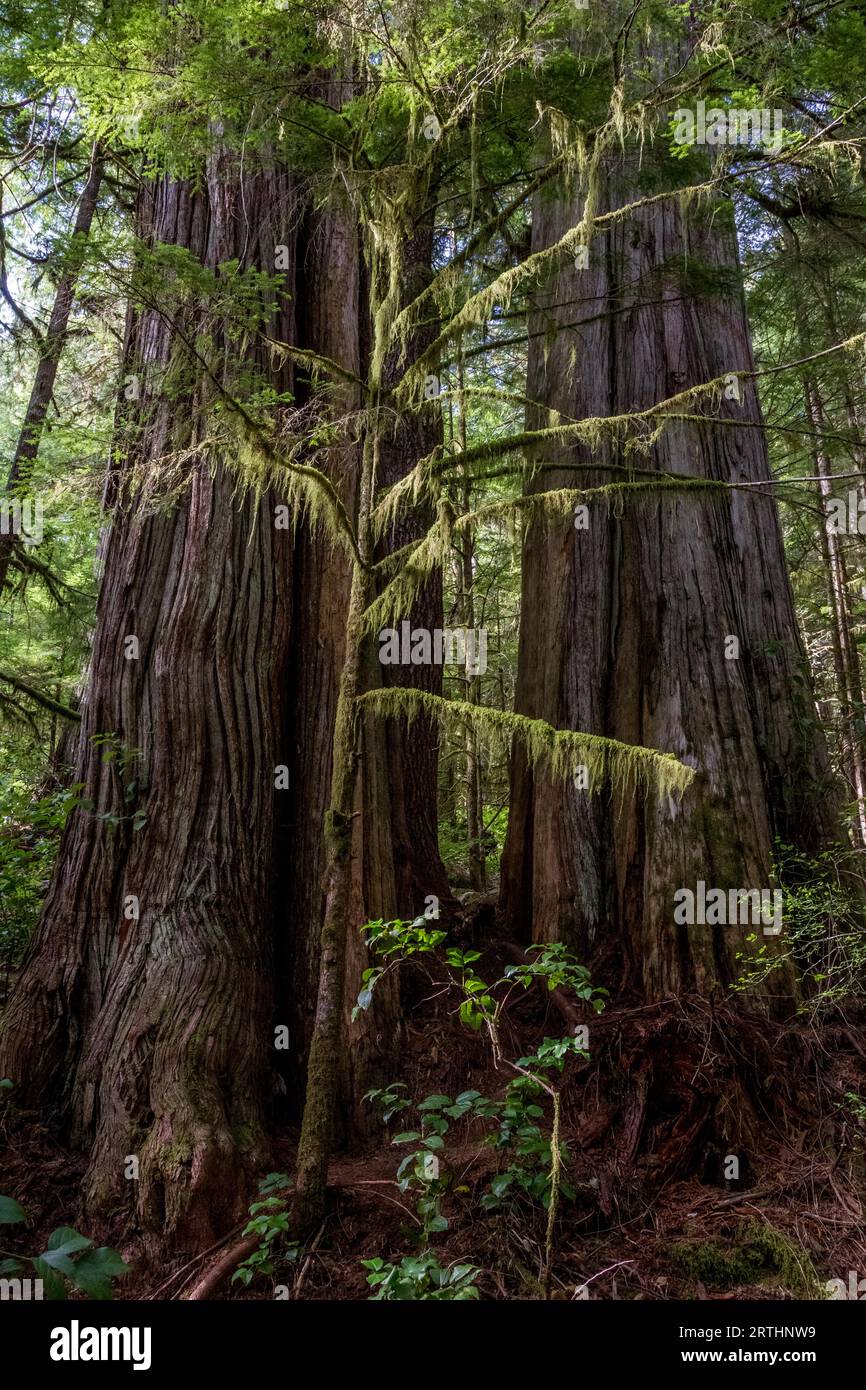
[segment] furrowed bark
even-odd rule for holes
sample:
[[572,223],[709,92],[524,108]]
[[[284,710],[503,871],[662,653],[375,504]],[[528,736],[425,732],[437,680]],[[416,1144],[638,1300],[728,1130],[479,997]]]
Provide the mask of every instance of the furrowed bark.
[[[566,939],[614,988],[633,988],[651,1001],[682,992],[721,993],[738,978],[750,924],[675,926],[675,891],[704,882],[724,889],[771,887],[773,835],[811,851],[831,837],[835,823],[824,741],[816,723],[771,487],[754,487],[721,499],[676,494],[591,506],[587,529],[532,523],[524,544],[523,610],[537,616],[521,627],[516,709],[532,717],[666,751],[695,766],[699,774],[680,804],[606,789],[596,795],[548,781],[514,754],[510,830],[503,865],[502,907],[512,935],[539,940]],[[636,211],[591,240],[589,269],[564,269],[541,289],[530,320],[529,398],[541,405],[529,413],[530,427],[548,424],[548,408],[574,419],[639,411],[693,385],[754,368],[739,275],[735,228],[728,209],[687,206],[673,198]],[[721,400],[716,420],[672,421],[638,464],[726,482],[768,483],[770,475],[754,383],[740,377],[741,400]],[[620,443],[604,436],[595,447],[545,449],[545,460],[567,466],[537,475],[530,489],[601,485],[612,478],[591,465],[628,463]],[[561,192],[558,198],[538,199],[533,224],[533,250],[553,244],[582,214],[582,198]],[[642,192],[632,156],[606,161],[598,210],[629,205]],[[789,1008],[795,985],[786,966],[762,986],[770,1007]],[[730,637],[739,643],[739,659],[728,659]],[[766,937],[771,955],[779,950],[780,938]]]
[[[181,1248],[207,1243],[242,1216],[253,1174],[269,1156],[263,1113],[270,1090],[271,944],[275,765],[285,761],[282,672],[290,622],[291,558],[274,523],[274,497],[245,490],[223,458],[202,447],[214,394],[194,366],[189,390],[175,396],[161,385],[166,367],[190,367],[173,321],[156,305],[131,317],[127,364],[141,386],[139,398],[126,402],[108,491],[113,506],[75,777],[90,800],[68,824],[44,912],[3,1025],[3,1069],[28,1100],[57,1102],[75,1143],[90,1153],[82,1192],[88,1220],[125,1208],[138,1226]],[[290,241],[294,187],[285,172],[264,170],[241,179],[232,157],[216,150],[201,191],[164,179],[142,197],[138,233],[148,241],[182,247],[211,269],[237,256],[273,274],[275,244]],[[271,305],[273,334],[287,342],[293,338],[291,300],[281,297]],[[280,368],[271,379],[278,390],[290,386],[290,374]],[[130,636],[138,641],[137,659],[128,659]]]

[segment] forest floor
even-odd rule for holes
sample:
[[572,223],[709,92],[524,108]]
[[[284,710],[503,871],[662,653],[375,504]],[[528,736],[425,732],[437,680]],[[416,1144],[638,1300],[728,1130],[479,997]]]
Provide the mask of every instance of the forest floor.
[[[575,1196],[560,1203],[551,1297],[615,1299],[782,1299],[823,1297],[826,1281],[866,1267],[863,1121],[845,1120],[845,1096],[860,1091],[863,1067],[858,1035],[847,1022],[820,1031],[800,1020],[774,1033],[776,1067],[751,1094],[760,1142],[741,1157],[739,1180],[725,1179],[725,1155],[713,1137],[732,1069],[719,1051],[717,1020],[687,1011],[682,1002],[631,1008],[612,1002],[600,1017],[591,1014],[591,1061],[578,1064],[563,1085],[563,1139],[568,1147],[567,1177]],[[418,1250],[415,1196],[399,1188],[394,1175],[405,1152],[383,1128],[354,1153],[338,1155],[331,1167],[329,1214],[305,1253],[245,1289],[221,1280],[216,1298],[273,1298],[273,1284],[286,1284],[289,1298],[355,1300],[370,1297],[362,1259],[398,1260]],[[489,1212],[480,1205],[503,1155],[462,1120],[448,1134],[441,1159],[447,1229],[432,1239],[441,1265],[457,1262],[478,1266],[481,1297],[498,1300],[542,1298],[546,1212],[523,1196]],[[433,1093],[454,1096],[467,1089],[500,1097],[512,1073],[494,1066],[485,1037],[467,1032],[423,969],[412,966],[407,983],[410,1007],[402,1052],[405,1093],[418,1101]],[[23,1203],[31,1218],[21,1249],[34,1250],[59,1225],[76,1225],[83,1159],[62,1146],[41,1119],[6,1102],[0,1118],[0,1143],[5,1150],[3,1191]],[[87,1233],[117,1246],[134,1268],[116,1287],[119,1299],[187,1297],[192,1285],[240,1236],[240,1225],[216,1251],[187,1253],[153,1267],[122,1228]],[[515,996],[502,1022],[503,1057],[518,1058],[545,1038],[568,1032],[551,996],[536,986]],[[293,1134],[283,1133],[275,1142],[274,1169],[292,1173]],[[492,947],[478,966],[496,969],[508,956]],[[390,1134],[416,1125],[408,1111],[391,1122]],[[815,1055],[821,1057],[820,1079],[803,1072]]]

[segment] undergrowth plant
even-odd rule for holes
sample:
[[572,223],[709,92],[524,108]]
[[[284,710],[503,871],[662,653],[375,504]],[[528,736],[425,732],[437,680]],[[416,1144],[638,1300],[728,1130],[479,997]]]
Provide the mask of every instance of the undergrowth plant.
[[74,784],[35,799],[22,778],[0,776],[0,969],[10,969],[17,965],[39,917],[43,899],[51,874],[61,835],[71,811],[78,804],[83,784]]
[[479,1292],[475,1284],[479,1271],[474,1265],[459,1263],[443,1268],[430,1250],[420,1255],[404,1257],[398,1266],[378,1258],[361,1261],[362,1265],[370,1271],[366,1281],[377,1291],[370,1297],[375,1301],[464,1301],[478,1299]]
[[837,847],[812,856],[799,853],[789,844],[776,841],[777,875],[782,894],[786,950],[770,950],[767,943],[756,931],[746,936],[746,949],[737,954],[741,972],[731,988],[738,993],[760,985],[771,974],[789,963],[793,964],[803,985],[799,1013],[816,1019],[862,995],[866,981],[866,919],[863,912],[859,856]]
[[[561,1106],[559,1080],[569,1059],[588,1059],[584,1036],[545,1037],[533,1053],[512,1060],[503,1055],[500,1037],[500,1019],[514,991],[539,982],[551,991],[563,988],[598,1012],[604,1007],[605,990],[593,987],[587,969],[574,959],[562,942],[531,946],[532,960],[509,966],[492,983],[483,979],[474,968],[482,953],[446,945],[446,933],[420,916],[412,921],[373,921],[363,928],[371,953],[385,962],[365,969],[354,1014],[370,1007],[376,984],[402,961],[418,955],[435,955],[447,969],[447,988],[454,994],[460,1023],[474,1031],[486,1030],[496,1067],[506,1067],[515,1073],[501,1097],[488,1097],[469,1089],[452,1098],[436,1092],[415,1104],[405,1095],[403,1082],[369,1091],[364,1099],[378,1107],[384,1123],[412,1111],[416,1124],[395,1134],[393,1144],[412,1146],[400,1163],[396,1176],[401,1191],[414,1193],[422,1260],[430,1255],[430,1240],[449,1226],[441,1205],[450,1185],[450,1174],[442,1168],[447,1136],[456,1123],[484,1125],[486,1142],[505,1160],[480,1201],[484,1210],[494,1210],[519,1191],[547,1211],[543,1277],[546,1294],[550,1288],[557,1209],[560,1199],[573,1200],[575,1194],[564,1173],[570,1157],[561,1137]],[[391,1291],[375,1297],[427,1297],[426,1293],[399,1294],[407,1276],[401,1267],[368,1262],[371,1283]],[[455,1297],[448,1282],[436,1284],[436,1298]],[[550,1102],[551,1118],[546,1120],[545,1097]]]
[[[70,1290],[78,1289],[93,1299],[107,1300],[113,1297],[113,1280],[127,1274],[131,1268],[112,1247],[94,1248],[93,1241],[70,1227],[58,1227],[49,1237],[45,1250],[37,1256],[27,1256],[0,1249],[0,1275],[5,1280],[11,1277],[34,1277],[42,1282],[42,1296],[49,1300],[65,1300]],[[0,1225],[19,1225],[28,1222],[27,1212],[14,1198],[0,1195]]]
[[248,1286],[256,1275],[273,1275],[279,1263],[292,1263],[297,1259],[299,1243],[285,1239],[289,1229],[289,1208],[288,1204],[291,1182],[287,1175],[272,1171],[259,1183],[259,1197],[249,1208],[250,1219],[243,1231],[244,1236],[259,1235],[260,1244],[234,1271],[231,1282]]

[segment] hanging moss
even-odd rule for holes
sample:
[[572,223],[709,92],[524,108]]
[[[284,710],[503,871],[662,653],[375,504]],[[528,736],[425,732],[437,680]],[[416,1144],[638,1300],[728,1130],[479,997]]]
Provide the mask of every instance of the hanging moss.
[[457,533],[469,529],[484,521],[491,521],[510,513],[528,512],[551,522],[571,522],[576,506],[583,503],[614,502],[616,516],[622,514],[621,502],[627,495],[635,495],[650,499],[664,493],[717,493],[730,491],[730,485],[718,480],[668,475],[659,475],[651,479],[613,482],[586,489],[564,488],[529,494],[513,499],[487,504],[456,519],[452,529]]
[[220,455],[235,472],[241,484],[252,489],[257,497],[273,488],[298,521],[305,520],[314,528],[320,528],[336,544],[342,546],[353,559],[361,561],[354,528],[343,503],[330,479],[312,464],[302,462],[298,455],[309,440],[301,439],[285,453],[243,415],[232,418],[234,443],[220,450]]
[[[719,377],[686,389],[645,410],[609,416],[587,417],[578,421],[552,423],[541,429],[520,431],[452,455],[439,446],[387,491],[376,507],[373,517],[374,530],[379,538],[395,522],[401,510],[435,498],[441,481],[450,467],[459,467],[462,472],[494,461],[514,458],[513,473],[518,474],[525,470],[528,455],[530,472],[539,448],[547,444],[582,445],[595,452],[606,440],[628,459],[634,454],[649,455],[670,422],[691,418],[703,424],[704,416],[685,417],[683,410],[705,400],[711,409],[718,409],[727,379]],[[684,483],[711,489],[727,487],[725,482],[668,474],[661,485],[670,489],[673,478],[680,477]],[[742,378],[748,373],[733,373]]]
[[[480,523],[513,525],[521,520],[538,518],[550,524],[563,524],[572,522],[576,506],[586,503],[605,503],[613,505],[615,515],[621,516],[625,498],[629,496],[647,500],[666,494],[716,494],[729,492],[731,484],[718,480],[667,474],[657,474],[640,480],[622,480],[588,488],[551,489],[486,504],[471,512],[455,515],[449,503],[440,497],[438,520],[419,541],[404,547],[378,567],[380,575],[396,572],[365,613],[364,630],[373,633],[397,620],[411,609],[420,590],[435,568],[446,564],[454,536],[473,531]],[[391,515],[387,509],[380,515],[378,531],[384,530],[384,518]]]
[[[639,209],[658,202],[682,196],[683,190],[672,190],[638,199],[624,207],[596,216],[594,212],[593,182],[586,189],[583,216],[553,246],[529,255],[519,264],[501,273],[487,286],[472,295],[404,375],[394,392],[395,400],[404,407],[422,393],[424,379],[452,340],[487,321],[496,304],[507,310],[518,291],[530,289],[587,244],[597,230],[634,215]],[[711,181],[687,190],[690,201],[716,186]]]
[[423,713],[436,720],[444,730],[461,731],[468,725],[477,741],[490,744],[495,751],[507,755],[515,739],[521,746],[532,766],[537,766],[562,779],[574,778],[580,769],[587,768],[590,789],[598,790],[604,785],[612,785],[621,793],[641,792],[680,797],[694,778],[695,772],[672,755],[584,732],[558,730],[544,721],[461,701],[453,701],[410,687],[388,687],[367,692],[358,698],[358,704],[371,709],[381,717],[413,720]]
[[325,355],[306,349],[295,347],[264,335],[265,340],[275,366],[281,365],[288,359],[306,368],[316,382],[324,375],[334,380],[350,384],[364,391],[364,383],[356,374],[343,367]]

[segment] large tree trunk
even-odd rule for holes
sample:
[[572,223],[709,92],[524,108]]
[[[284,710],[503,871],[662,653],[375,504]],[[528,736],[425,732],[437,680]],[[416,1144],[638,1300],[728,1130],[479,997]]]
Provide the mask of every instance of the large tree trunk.
[[[286,761],[282,678],[290,623],[290,534],[274,528],[273,496],[256,499],[208,449],[188,455],[209,433],[204,379],[179,398],[161,390],[160,371],[170,363],[191,365],[164,313],[147,307],[130,324],[126,368],[139,384],[140,400],[128,402],[126,447],[110,489],[116,510],[107,546],[76,778],[84,783],[91,807],[75,812],[67,829],[46,906],[5,1021],[0,1068],[29,1100],[61,1099],[77,1142],[90,1152],[83,1199],[93,1215],[132,1204],[139,1224],[182,1246],[205,1241],[241,1214],[248,1191],[247,1175],[265,1160],[264,1103],[269,1091],[274,767]],[[201,191],[165,179],[143,197],[138,232],[148,240],[184,248],[211,269],[235,256],[273,275],[276,244],[291,243],[293,185],[287,173],[263,171],[240,180],[233,159],[216,152]],[[285,293],[273,307],[272,332],[283,341],[293,340],[292,301]],[[213,363],[231,355],[216,324]],[[286,369],[270,376],[278,390],[291,385]],[[138,1157],[138,1179],[129,1181],[128,1155]],[[112,735],[112,755],[96,740]]]
[[[318,964],[316,1005],[310,1042],[293,1207],[293,1226],[303,1234],[320,1220],[324,1210],[330,1156],[340,1129],[358,1129],[364,1122],[357,1103],[362,1088],[383,1071],[400,1044],[399,982],[395,972],[377,991],[375,1005],[354,1024],[350,1016],[368,951],[356,929],[378,907],[379,917],[420,911],[428,894],[451,901],[447,878],[437,850],[437,750],[430,724],[386,729],[356,707],[357,696],[384,683],[377,642],[364,635],[364,612],[375,594],[375,581],[367,567],[377,558],[372,513],[378,489],[396,482],[433,448],[441,433],[441,413],[409,414],[396,420],[381,405],[382,396],[433,337],[433,325],[413,335],[404,355],[394,346],[381,314],[382,283],[376,284],[378,251],[369,247],[368,332],[362,339],[366,401],[357,510],[358,559],[351,565],[331,753],[331,791],[322,846],[324,907]],[[399,256],[400,297],[388,310],[391,322],[398,309],[414,300],[430,274],[432,227],[426,223],[411,228],[390,256]],[[441,575],[426,585],[406,618],[431,629],[442,622]],[[385,535],[378,554],[400,549],[420,534],[431,518],[416,516]],[[441,669],[420,667],[394,674],[395,682],[441,690]]]
[[[362,764],[352,836],[352,879],[343,1024],[347,1041],[341,1061],[338,1137],[345,1140],[370,1126],[372,1115],[359,1096],[385,1074],[401,1043],[397,976],[378,991],[373,1008],[352,1021],[351,1013],[369,957],[358,930],[367,919],[414,915],[422,910],[427,893],[450,903],[447,878],[438,852],[436,806],[437,750],[431,730],[385,727],[364,719]],[[325,536],[298,530],[295,549],[295,602],[291,652],[292,784],[306,791],[291,801],[290,854],[284,869],[288,902],[287,931],[279,933],[290,961],[291,1007],[296,1039],[289,1079],[295,1097],[302,1095],[317,998],[325,891],[326,840],[323,831],[331,790],[334,727],[351,589],[351,563]],[[306,279],[299,301],[299,333],[305,341],[359,377],[367,373],[369,296],[358,228],[352,210],[335,206],[310,218],[304,230]],[[380,483],[397,481],[437,442],[439,427],[431,418],[403,422],[381,444]],[[351,516],[357,508],[362,445],[350,442],[329,452],[326,466]],[[431,240],[429,229],[404,250],[407,299],[430,274]],[[442,622],[441,584],[432,582],[410,618],[433,628]],[[331,396],[331,408],[337,417],[360,410],[360,392],[347,385]],[[365,651],[363,685],[379,685],[385,673],[377,661],[378,643],[370,642]],[[430,689],[441,689],[441,671],[412,667],[407,679]],[[398,549],[416,532],[407,529],[389,540]],[[425,345],[412,342],[409,360]]]
[[[767,486],[715,497],[677,493],[591,506],[588,529],[532,524],[525,538],[517,710],[533,717],[672,753],[699,771],[681,803],[626,789],[588,793],[535,774],[518,753],[513,762],[510,830],[503,865],[502,907],[514,934],[538,940],[565,939],[615,988],[631,987],[649,1001],[683,993],[721,994],[737,976],[751,925],[674,925],[674,893],[679,888],[771,888],[773,836],[812,850],[832,831],[824,744],[815,717],[786,567],[776,507]],[[588,270],[566,268],[542,288],[531,316],[528,397],[542,406],[530,412],[530,427],[548,424],[545,407],[576,419],[643,410],[693,385],[753,367],[730,207],[687,209],[674,197],[636,210],[593,238]],[[672,422],[637,465],[737,483],[770,478],[754,382],[740,380],[741,401],[723,400],[718,423]],[[622,447],[609,440],[598,446],[545,450],[544,459],[563,466],[535,476],[534,489],[610,483],[612,474],[592,466],[623,464]],[[533,217],[533,251],[552,245],[581,215],[581,198],[564,193],[538,200]],[[599,211],[627,205],[641,192],[632,155],[609,161]],[[784,1009],[794,987],[790,969],[781,968],[762,987]],[[781,941],[757,927],[758,938],[774,953]],[[732,649],[726,638],[738,638],[739,659],[726,659]]]
[[[302,1082],[320,973],[320,930],[327,900],[326,823],[339,672],[344,662],[351,573],[342,556],[323,535],[274,529],[275,494],[256,502],[219,459],[190,453],[209,432],[200,408],[215,392],[208,371],[193,362],[196,389],[182,398],[155,395],[154,369],[191,360],[163,316],[154,308],[130,321],[127,396],[118,415],[127,447],[106,491],[116,516],[108,544],[77,772],[94,809],[76,813],[66,835],[44,916],[9,1014],[3,1044],[4,1067],[32,1100],[60,1095],[77,1142],[92,1153],[84,1195],[94,1217],[134,1194],[137,1222],[178,1244],[203,1242],[242,1212],[251,1173],[267,1159],[266,1108],[284,1053],[272,1049],[272,1025],[290,1023],[290,1080]],[[229,156],[214,156],[203,193],[164,181],[141,215],[141,235],[185,249],[211,269],[235,257],[272,275],[279,245],[289,246],[292,265],[268,331],[281,342],[301,341],[357,373],[362,370],[364,295],[357,231],[347,209],[307,217],[299,233],[291,178],[283,172],[241,178]],[[368,917],[417,910],[413,882],[445,896],[448,885],[435,848],[436,748],[416,748],[371,726],[365,736],[365,774],[358,793],[349,876],[345,1048],[340,1048],[342,1134],[360,1125],[359,1098],[399,1043],[396,980],[355,1025],[347,1018],[367,956],[356,930]],[[351,513],[355,506],[361,450],[348,442],[329,451],[324,463]],[[324,409],[291,375],[262,360],[255,363],[279,391],[295,384],[299,406]],[[429,439],[409,430],[388,468],[408,470]],[[348,387],[328,404],[337,419],[358,410],[361,399]],[[233,361],[237,340],[221,342],[218,329],[213,361]],[[440,621],[441,597],[433,587],[425,602],[429,625]],[[140,1160],[137,1184],[123,1174],[130,1154]],[[290,787],[275,789],[275,768],[288,766]],[[138,639],[140,660],[126,660],[125,637]],[[93,737],[111,734],[112,761]],[[180,494],[174,509],[161,495],[173,488]],[[194,322],[183,322],[183,338],[194,341]]]

